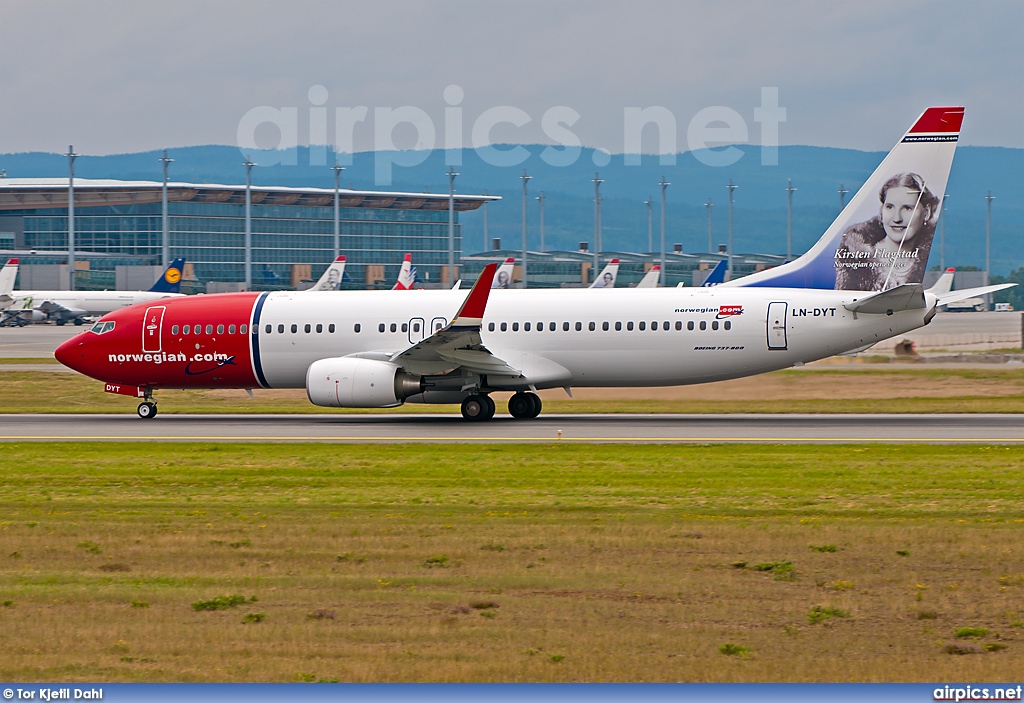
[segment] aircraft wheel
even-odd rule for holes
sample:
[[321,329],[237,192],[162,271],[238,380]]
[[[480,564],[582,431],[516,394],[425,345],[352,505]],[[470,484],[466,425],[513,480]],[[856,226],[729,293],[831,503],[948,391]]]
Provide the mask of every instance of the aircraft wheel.
[[531,406],[529,413],[526,417],[530,419],[538,417],[542,409],[542,402],[539,396],[531,392],[523,394],[529,399]]
[[485,395],[477,394],[473,394],[464,399],[461,407],[461,411],[464,418],[471,421],[483,421],[489,419],[493,416],[493,401]]
[[149,402],[142,402],[138,407],[137,412],[140,418],[146,419],[150,419],[156,416],[157,412],[157,407],[155,403]]
[[530,396],[537,397],[530,393],[517,392],[510,397],[508,403],[508,411],[511,416],[518,419],[525,419],[536,416],[531,414],[533,407],[533,403]]
[[76,318],[72,323],[76,326],[81,326],[84,324],[84,320],[80,318]]
[[57,319],[54,323],[58,326],[63,326],[66,324],[66,320],[61,319]]

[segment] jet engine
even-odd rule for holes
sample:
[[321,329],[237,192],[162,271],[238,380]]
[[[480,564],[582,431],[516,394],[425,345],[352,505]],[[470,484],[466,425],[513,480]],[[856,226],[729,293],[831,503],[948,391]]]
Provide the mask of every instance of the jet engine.
[[395,364],[383,361],[350,357],[339,357],[318,360],[309,366],[306,377],[307,396],[313,404],[326,407],[379,408],[400,405],[410,396],[422,393],[427,384],[422,376],[408,373]]

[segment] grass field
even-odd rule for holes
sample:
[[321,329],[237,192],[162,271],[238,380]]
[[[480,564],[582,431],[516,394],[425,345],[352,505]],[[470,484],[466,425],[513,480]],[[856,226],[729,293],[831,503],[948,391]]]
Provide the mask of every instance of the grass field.
[[[986,368],[949,366],[893,369],[871,364],[854,367],[837,366],[803,370],[787,370],[744,379],[702,385],[656,389],[574,389],[574,399],[569,399],[561,389],[542,392],[546,412],[657,413],[734,413],[741,412],[796,413],[924,413],[975,412],[1024,413],[1024,368],[997,366]],[[2,371],[4,383],[0,384],[0,413],[45,412],[133,412],[138,402],[128,397],[103,393],[103,384],[77,374],[17,371]],[[327,410],[310,404],[304,390],[256,390],[254,401],[242,390],[157,391],[161,413],[307,413],[368,411]],[[408,404],[400,408],[378,411],[386,413],[458,412],[457,406],[430,406]],[[494,394],[501,410],[508,394]]]
[[16,681],[1013,681],[1024,669],[1024,447],[898,446],[387,446],[5,443],[0,509],[0,679]]

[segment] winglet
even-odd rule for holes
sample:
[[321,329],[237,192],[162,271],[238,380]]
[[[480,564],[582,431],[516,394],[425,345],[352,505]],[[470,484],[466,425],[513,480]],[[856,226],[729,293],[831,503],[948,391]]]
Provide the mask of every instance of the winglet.
[[497,268],[497,264],[491,263],[486,266],[453,320],[452,326],[479,326],[482,320],[491,289],[491,284]]

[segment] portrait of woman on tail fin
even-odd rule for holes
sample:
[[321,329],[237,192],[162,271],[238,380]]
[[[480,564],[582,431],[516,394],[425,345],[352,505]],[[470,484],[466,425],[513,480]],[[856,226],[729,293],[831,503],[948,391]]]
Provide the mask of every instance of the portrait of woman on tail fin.
[[922,177],[915,173],[907,172],[892,176],[882,186],[879,192],[880,208],[877,216],[849,227],[844,233],[835,255],[836,280],[835,290],[881,291],[908,283],[919,283],[923,280],[939,214],[939,199],[927,187]]

